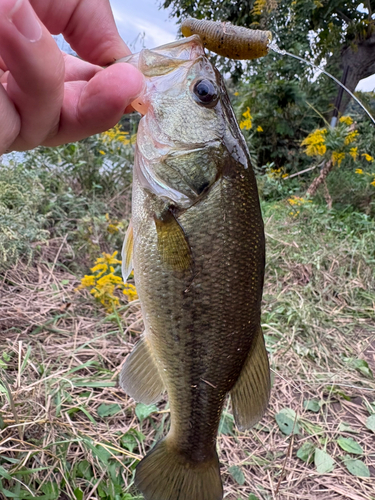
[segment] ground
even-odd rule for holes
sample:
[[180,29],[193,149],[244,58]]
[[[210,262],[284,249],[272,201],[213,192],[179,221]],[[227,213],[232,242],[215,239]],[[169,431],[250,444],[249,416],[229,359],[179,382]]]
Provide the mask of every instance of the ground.
[[[267,268],[263,306],[263,326],[273,377],[272,394],[267,414],[253,430],[242,433],[235,430],[229,402],[223,414],[218,443],[225,497],[231,500],[280,499],[332,499],[375,500],[375,416],[375,384],[372,374],[375,370],[375,324],[374,235],[365,216],[355,215],[350,227],[337,214],[308,207],[297,212],[283,202],[264,208],[267,239]],[[121,366],[143,329],[139,301],[128,302],[122,297],[120,307],[111,315],[85,290],[76,291],[82,276],[74,275],[64,263],[71,250],[65,238],[55,238],[42,245],[31,261],[17,263],[0,276],[0,498],[86,499],[127,500],[141,498],[132,485],[135,465],[154,442],[164,434],[170,420],[167,400],[155,406],[136,405],[117,384]]]

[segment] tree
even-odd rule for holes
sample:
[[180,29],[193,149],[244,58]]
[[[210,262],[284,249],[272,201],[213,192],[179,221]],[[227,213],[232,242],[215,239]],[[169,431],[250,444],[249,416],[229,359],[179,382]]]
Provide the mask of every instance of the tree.
[[[180,19],[189,16],[208,19],[228,21],[238,25],[271,29],[275,34],[276,41],[285,49],[299,45],[299,55],[307,58],[316,63],[320,63],[325,60],[328,70],[340,79],[347,69],[346,87],[353,92],[359,81],[375,73],[375,0],[246,0],[213,2],[209,0],[164,0],[163,7],[172,6],[172,15]],[[350,98],[345,92],[339,111],[343,113]],[[331,101],[333,101],[336,91],[335,86],[331,86]],[[237,77],[242,70],[238,64],[234,63]]]

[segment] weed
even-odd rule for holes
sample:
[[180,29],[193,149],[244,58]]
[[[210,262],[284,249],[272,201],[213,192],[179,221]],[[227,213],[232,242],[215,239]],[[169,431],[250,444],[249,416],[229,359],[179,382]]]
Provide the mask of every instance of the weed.
[[[254,498],[271,500],[276,494],[281,500],[295,498],[315,499],[319,490],[324,498],[360,498],[370,500],[373,496],[374,455],[373,420],[375,410],[374,355],[374,305],[375,225],[370,216],[349,209],[328,211],[325,205],[298,202],[299,217],[290,216],[291,206],[288,200],[262,203],[267,237],[267,262],[262,321],[272,369],[273,385],[270,407],[264,419],[251,431],[240,433],[235,428],[229,402],[222,416],[218,444],[221,459],[226,497],[231,500]],[[119,500],[141,500],[133,485],[134,469],[139,460],[168,429],[170,412],[164,400],[156,406],[136,405],[118,386],[117,380],[121,365],[143,330],[139,301],[121,304],[117,311],[122,327],[112,321],[114,316],[95,306],[90,296],[73,292],[81,282],[62,265],[70,251],[68,241],[60,240],[58,245],[51,245],[49,262],[41,253],[30,268],[20,262],[4,275],[0,290],[0,372],[0,498],[25,498]]]

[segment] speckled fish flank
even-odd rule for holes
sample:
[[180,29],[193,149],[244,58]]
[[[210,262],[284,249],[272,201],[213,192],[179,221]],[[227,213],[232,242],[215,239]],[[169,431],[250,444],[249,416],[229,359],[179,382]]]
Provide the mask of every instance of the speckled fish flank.
[[225,397],[230,392],[236,425],[242,430],[247,429],[261,418],[267,406],[270,388],[268,360],[260,325],[260,309],[264,272],[264,232],[255,179],[246,145],[233,113],[221,76],[206,58],[200,37],[193,37],[130,56],[126,60],[140,69],[146,77],[146,88],[138,101],[145,113],[139,127],[134,170],[132,220],[124,245],[123,258],[125,280],[133,267],[145,325],[143,336],[125,362],[120,381],[125,391],[136,400],[148,404],[157,401],[166,389],[169,398],[171,417],[170,431],[137,466],[135,482],[147,500],[221,500],[223,495],[216,445],[216,437]]

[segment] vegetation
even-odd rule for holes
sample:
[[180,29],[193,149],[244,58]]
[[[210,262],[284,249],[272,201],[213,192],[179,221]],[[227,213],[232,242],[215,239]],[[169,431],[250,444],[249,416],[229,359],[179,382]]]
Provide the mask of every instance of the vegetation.
[[[327,120],[337,89],[295,61],[273,54],[243,71],[243,66],[218,59],[223,69],[231,67],[233,78],[226,83],[257,174],[267,240],[267,261],[262,321],[274,381],[268,413],[254,429],[245,433],[236,431],[229,402],[224,409],[218,439],[225,493],[229,500],[335,499],[374,500],[375,434],[375,140],[374,127],[356,104],[350,103],[333,129]],[[141,309],[132,280],[126,284],[122,281],[120,249],[130,220],[132,169],[137,118],[132,115],[104,134],[54,149],[40,148],[25,154],[21,162],[0,165],[0,499],[87,500],[142,500],[133,485],[134,469],[141,457],[169,428],[169,410],[167,398],[157,405],[135,404],[117,385],[122,363],[143,331]],[[373,19],[366,21],[373,2],[366,2],[367,13],[357,9],[358,2],[330,1],[276,2],[271,1],[203,2],[168,0],[178,18],[188,14],[210,18],[225,18],[239,24],[274,28],[279,45],[318,62],[341,47],[340,54],[373,38]],[[374,114],[374,93],[359,96]],[[315,37],[307,37],[308,30],[315,30]]]
[[[150,407],[132,402],[118,386],[117,379],[121,364],[142,331],[142,317],[135,290],[121,281],[118,254],[130,216],[130,181],[133,141],[118,128],[103,135],[53,150],[40,149],[26,154],[25,163],[1,168],[2,203],[8,211],[5,226],[16,228],[8,243],[7,259],[3,259],[0,308],[0,498],[61,500],[76,499],[132,500],[140,498],[133,486],[133,470],[143,454],[166,430],[170,420],[167,400]],[[333,208],[329,210],[323,197],[305,198],[298,180],[286,178],[284,171],[268,166],[260,170],[259,184],[267,234],[267,271],[263,310],[263,325],[274,378],[270,410],[257,428],[244,434],[236,431],[228,404],[222,418],[219,441],[227,497],[234,500],[296,497],[315,498],[319,489],[364,499],[373,499],[375,407],[374,396],[374,307],[375,221],[365,210],[359,211],[332,181]],[[355,163],[344,167],[344,159],[341,168],[331,174],[364,181],[365,173],[355,173]],[[245,110],[241,125],[245,134],[256,133],[250,110]],[[375,187],[369,183],[357,188],[359,194]],[[118,154],[129,160],[119,164]]]

